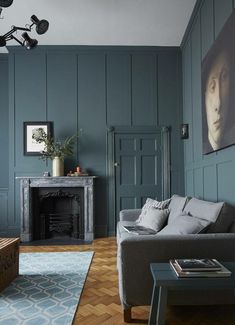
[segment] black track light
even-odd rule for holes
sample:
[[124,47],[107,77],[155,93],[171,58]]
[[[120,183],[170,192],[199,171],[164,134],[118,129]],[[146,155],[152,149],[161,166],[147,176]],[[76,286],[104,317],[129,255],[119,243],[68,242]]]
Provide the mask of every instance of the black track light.
[[9,7],[13,2],[13,0],[0,0],[0,7]]
[[40,20],[35,16],[37,15],[33,15],[31,16],[31,20],[36,26],[36,32],[40,35],[46,33],[46,31],[47,31],[49,27],[49,23],[48,21],[44,19]]
[[[30,25],[25,25],[25,27],[22,27],[12,26],[12,29],[4,35],[0,35],[0,47],[2,47],[6,46],[6,42],[13,39],[17,42],[22,46],[24,46],[28,49],[32,49],[36,47],[38,43],[37,39],[32,39],[28,34],[27,32],[31,32],[33,26],[35,25],[36,27],[36,32],[40,35],[46,33],[49,27],[49,23],[46,19],[39,20],[36,15],[32,15],[31,18],[32,24]],[[14,36],[14,33],[18,31],[18,30],[25,31],[22,35],[23,41],[19,40],[18,38]],[[5,5],[6,6],[13,2],[13,0],[9,1],[11,0],[6,1],[0,0],[0,14],[1,12],[1,3],[4,3]]]
[[30,38],[30,37],[27,32],[24,32],[22,35],[23,40],[24,38],[23,44],[28,50],[32,49],[36,47],[38,43],[39,42],[35,39]]
[[6,46],[6,41],[4,37],[5,36],[0,36],[0,47],[2,47]]

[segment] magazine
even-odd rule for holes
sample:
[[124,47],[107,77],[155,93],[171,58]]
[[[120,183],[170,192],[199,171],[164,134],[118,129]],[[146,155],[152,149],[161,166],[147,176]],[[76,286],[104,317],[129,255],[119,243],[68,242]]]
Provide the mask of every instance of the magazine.
[[169,261],[172,268],[178,277],[186,278],[187,277],[230,277],[231,275],[231,271],[230,271],[225,267],[221,264],[221,269],[217,271],[184,271],[180,270],[177,263],[176,264],[176,260],[171,260]]
[[216,259],[176,259],[175,261],[178,266],[180,270],[185,271],[217,271],[221,270],[222,266]]
[[148,228],[141,226],[136,225],[132,226],[123,226],[125,225],[121,226],[128,232],[138,235],[155,235],[157,232],[150,228]]

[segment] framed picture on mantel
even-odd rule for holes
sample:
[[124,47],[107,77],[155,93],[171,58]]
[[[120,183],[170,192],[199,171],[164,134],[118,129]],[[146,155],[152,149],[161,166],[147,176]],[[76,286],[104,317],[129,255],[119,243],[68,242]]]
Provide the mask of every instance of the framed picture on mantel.
[[51,135],[52,131],[52,122],[24,122],[24,155],[31,156],[40,156],[42,151],[44,150],[44,144],[42,143],[38,143],[34,138],[33,140],[33,135],[37,133],[38,129],[43,129],[48,136]]

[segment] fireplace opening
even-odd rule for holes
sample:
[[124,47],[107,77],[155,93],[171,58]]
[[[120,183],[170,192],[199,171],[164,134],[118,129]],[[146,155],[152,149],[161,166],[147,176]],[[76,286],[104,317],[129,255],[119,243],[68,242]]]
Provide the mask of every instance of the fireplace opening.
[[32,199],[33,207],[32,205],[33,217],[32,221],[33,237],[34,240],[57,238],[69,238],[84,239],[84,199],[84,192],[83,188],[53,188],[34,188],[32,194]]

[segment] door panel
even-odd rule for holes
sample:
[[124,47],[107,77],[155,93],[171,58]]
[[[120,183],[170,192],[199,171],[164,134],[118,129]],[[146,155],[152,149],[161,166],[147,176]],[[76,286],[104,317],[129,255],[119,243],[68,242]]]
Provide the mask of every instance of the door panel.
[[125,154],[121,156],[120,157],[120,163],[117,167],[121,166],[123,167],[118,169],[120,169],[120,179],[119,181],[120,185],[129,185],[136,184],[136,176],[135,169],[136,161],[135,157],[131,156],[126,156]]
[[163,195],[162,190],[162,174],[161,139],[161,133],[127,133],[115,134],[114,148],[115,168],[115,190],[116,212],[116,216],[118,216],[120,210],[124,209],[141,208],[145,202],[147,197],[161,199]]
[[156,186],[157,184],[156,172],[157,170],[157,160],[154,154],[151,156],[142,156],[141,159],[141,179],[140,181],[141,185],[151,185],[154,183]]
[[120,210],[127,209],[129,209],[131,206],[135,206],[136,205],[135,198],[133,197],[121,197],[120,200]]

